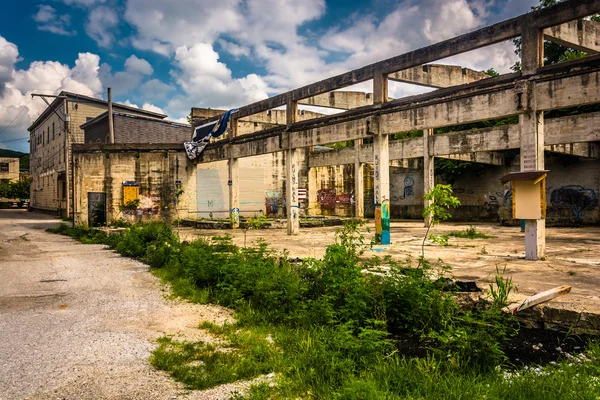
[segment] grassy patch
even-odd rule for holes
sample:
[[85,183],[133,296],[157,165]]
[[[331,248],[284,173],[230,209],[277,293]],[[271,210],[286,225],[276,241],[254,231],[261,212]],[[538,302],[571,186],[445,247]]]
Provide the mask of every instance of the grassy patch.
[[480,232],[478,232],[475,226],[471,226],[462,231],[450,231],[447,235],[452,237],[470,239],[486,239],[495,238],[495,236],[490,235]]

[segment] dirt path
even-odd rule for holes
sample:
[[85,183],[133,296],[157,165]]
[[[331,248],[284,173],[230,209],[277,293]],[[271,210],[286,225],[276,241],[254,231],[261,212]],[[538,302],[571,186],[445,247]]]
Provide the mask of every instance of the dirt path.
[[154,370],[147,361],[155,339],[164,334],[182,335],[187,338],[203,338],[203,332],[195,328],[204,320],[222,322],[230,317],[228,311],[215,306],[194,305],[165,299],[166,290],[154,276],[147,272],[147,266],[105,250],[99,245],[82,245],[68,238],[44,232],[46,227],[59,225],[57,220],[47,216],[19,211],[0,210],[0,359],[0,399],[17,399],[22,398],[51,399],[211,399],[226,398],[232,387],[224,387],[204,392],[188,392],[162,372]]

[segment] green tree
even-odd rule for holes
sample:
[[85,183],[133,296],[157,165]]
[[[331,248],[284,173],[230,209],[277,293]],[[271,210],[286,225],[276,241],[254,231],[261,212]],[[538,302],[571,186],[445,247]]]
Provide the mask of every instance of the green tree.
[[[549,65],[581,58],[588,56],[588,53],[581,51],[549,41],[544,41],[544,65]],[[540,5],[532,7],[532,10],[537,10],[552,6],[565,0],[540,0]],[[516,47],[515,53],[521,57],[522,45],[521,37],[513,39],[513,41]],[[517,72],[521,70],[521,65],[518,60],[511,68],[512,70]],[[600,22],[600,15],[593,15],[590,20],[597,22]]]
[[452,185],[437,184],[431,191],[424,196],[424,199],[432,202],[424,208],[423,215],[426,221],[429,220],[426,233],[422,243],[422,252],[419,264],[420,266],[424,258],[424,252],[425,242],[429,234],[431,227],[440,223],[441,221],[446,220],[452,217],[449,211],[450,208],[455,208],[460,206],[460,201],[453,194]]

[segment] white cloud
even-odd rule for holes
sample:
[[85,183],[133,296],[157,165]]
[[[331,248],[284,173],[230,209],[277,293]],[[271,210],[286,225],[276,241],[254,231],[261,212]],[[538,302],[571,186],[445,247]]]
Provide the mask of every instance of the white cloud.
[[[88,53],[80,53],[72,68],[67,65],[52,61],[36,61],[30,64],[27,69],[19,69],[14,66],[18,58],[18,47],[0,36],[0,90],[0,114],[0,132],[3,132],[0,141],[12,140],[28,136],[26,129],[39,115],[46,107],[42,100],[38,98],[31,100],[31,93],[58,94],[61,90],[71,91],[91,96],[99,96],[102,91],[102,86],[98,75],[99,71],[99,56]],[[29,151],[27,140],[0,144],[12,148],[23,151]],[[12,120],[19,117],[9,126]]]
[[19,55],[17,46],[12,43],[7,41],[4,37],[0,36],[0,95],[1,97],[5,89],[7,83],[11,81],[13,71]]
[[218,43],[222,49],[236,58],[236,59],[242,56],[249,57],[251,49],[247,46],[242,46],[232,42],[221,39],[219,38]]
[[[124,62],[124,70],[112,74],[112,68],[108,63],[103,63],[100,67],[100,77],[105,87],[111,87],[115,96],[120,96],[128,94],[132,90],[141,86],[145,75],[149,75],[153,74],[153,69],[149,62],[145,60],[132,55]],[[157,94],[155,93],[148,92],[147,95],[151,96]]]
[[62,0],[66,5],[85,6],[89,7],[97,3],[105,3],[105,0]]
[[71,22],[70,14],[58,15],[55,9],[48,5],[40,5],[37,13],[33,17],[34,21],[38,22],[38,30],[45,31],[61,35],[69,36],[76,35],[75,31],[69,29]]
[[137,48],[156,51],[161,54],[172,53],[176,48],[184,45],[190,47],[199,42],[212,43],[220,34],[237,31],[246,28],[242,17],[239,12],[240,0],[178,0],[177,5],[161,0],[128,0],[126,8],[125,17],[137,30],[138,34],[133,40],[133,44]]
[[134,72],[138,72],[144,75],[150,75],[153,73],[153,69],[149,62],[143,59],[139,58],[132,54],[125,62],[125,66],[127,70]]
[[219,62],[219,57],[210,44],[199,43],[190,48],[183,46],[177,48],[175,58],[178,68],[172,71],[172,75],[176,77],[177,84],[183,89],[184,94],[173,97],[169,102],[167,108],[170,114],[175,114],[175,118],[182,117],[188,114],[191,106],[197,106],[230,108],[263,99],[267,97],[268,85],[257,74],[252,74],[240,79],[233,78],[230,70],[223,63]]
[[166,113],[161,109],[161,108],[149,103],[145,103],[142,105],[142,109],[148,111],[164,114]]
[[86,26],[86,33],[94,40],[95,40],[100,47],[109,47],[113,42],[115,37],[112,31],[117,25],[119,20],[115,11],[105,6],[101,6],[94,9],[90,12]]

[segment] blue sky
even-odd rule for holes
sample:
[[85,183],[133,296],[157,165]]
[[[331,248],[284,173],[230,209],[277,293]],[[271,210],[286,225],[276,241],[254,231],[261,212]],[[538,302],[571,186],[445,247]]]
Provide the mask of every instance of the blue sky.
[[[23,0],[5,2],[0,18],[0,146],[27,152],[26,129],[45,107],[40,99],[30,101],[30,93],[56,94],[63,89],[105,98],[107,87],[112,87],[115,100],[147,109],[166,112],[172,120],[183,120],[192,106],[222,108],[244,105],[287,90],[417,48],[527,12],[538,0],[249,0]],[[477,69],[493,68],[504,72],[516,61],[511,43],[501,44],[443,61]],[[407,85],[393,85],[390,96],[397,97],[420,92],[424,89]],[[368,83],[352,89],[369,90]]]

